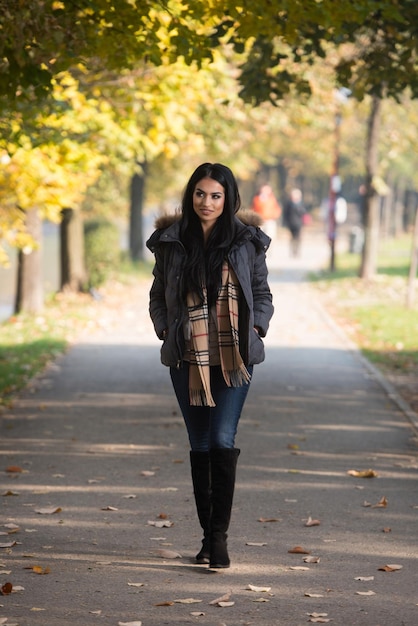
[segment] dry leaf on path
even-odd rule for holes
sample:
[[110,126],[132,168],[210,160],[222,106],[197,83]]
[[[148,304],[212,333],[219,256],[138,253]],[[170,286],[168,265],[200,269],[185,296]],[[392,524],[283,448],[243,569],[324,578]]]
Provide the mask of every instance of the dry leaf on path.
[[220,603],[221,602],[227,602],[229,601],[232,594],[233,593],[229,592],[218,598],[217,598],[208,603],[211,605],[216,605]]
[[50,573],[50,568],[48,567],[43,568],[43,567],[38,565],[34,565],[34,566],[25,567],[24,569],[26,569],[30,570],[34,573],[40,575],[45,575]]
[[387,499],[384,495],[379,502],[371,506],[373,507],[370,508],[383,508],[387,507],[388,503]]
[[8,466],[5,471],[8,473],[22,473],[25,471],[19,466]]
[[258,519],[259,522],[264,523],[269,523],[282,521],[280,519],[276,518],[264,518],[262,517]]
[[267,587],[257,586],[250,584],[248,584],[246,589],[251,591],[258,592],[267,592],[271,591],[271,587]]
[[168,520],[160,520],[154,521],[150,520],[146,523],[149,525],[154,526],[158,528],[169,527],[173,526],[174,524],[172,521]]
[[128,586],[137,587],[141,587],[145,585],[145,583],[135,583],[127,582]]
[[145,470],[141,472],[141,475],[146,477],[150,477],[155,475],[155,471],[154,471]]
[[356,470],[352,469],[354,470],[348,470],[347,473],[348,475],[359,478],[370,478],[377,477],[378,475],[373,469],[361,470]]
[[223,608],[228,607],[234,606],[235,602],[233,601],[220,601],[219,603],[218,601],[218,606]]
[[304,525],[306,527],[316,526],[320,525],[320,521],[312,518],[313,517],[309,516],[308,519]]
[[205,613],[200,611],[194,611],[189,614],[195,617],[198,617],[205,616]]
[[249,546],[253,546],[260,547],[267,546],[267,543],[263,542],[246,542],[245,546],[246,545]]
[[305,592],[304,596],[306,597],[315,598],[319,598],[324,597],[323,594],[315,593]]
[[319,563],[320,561],[320,557],[316,556],[305,556],[302,560],[306,563]]
[[102,507],[101,510],[104,511],[118,511],[118,508],[111,506],[105,506],[107,507]]
[[118,626],[142,626],[142,621],[135,620],[137,621],[125,622],[118,622]]
[[269,602],[270,600],[266,598],[261,597],[259,598],[254,599],[251,601],[255,602],[260,603],[266,602]]
[[7,582],[1,586],[0,590],[0,594],[3,595],[7,595],[11,594],[13,590],[13,586],[11,582]]
[[384,566],[378,568],[378,571],[383,571],[388,572],[399,571],[403,567],[402,565],[394,564],[388,564]]
[[375,595],[375,592],[371,591],[373,590],[369,590],[365,592],[357,591],[355,593],[356,595],[369,596]]
[[372,581],[374,580],[374,576],[368,576],[366,577],[359,576],[354,578],[354,580],[360,581],[363,582],[367,582]]
[[289,568],[290,570],[299,571],[309,571],[309,567],[301,566],[290,566]]
[[163,549],[159,549],[152,553],[161,558],[168,559],[182,558],[182,555],[179,553],[171,550]]
[[172,601],[162,601],[164,602],[157,603],[154,605],[158,607],[167,606],[173,606],[174,604],[174,602]]
[[186,604],[202,603],[202,600],[193,598],[186,598],[182,599],[178,599],[174,600],[175,603]]
[[310,554],[310,551],[309,551],[304,548],[300,546],[296,546],[291,549],[288,550],[288,553],[295,554]]
[[38,509],[35,509],[35,512],[42,515],[50,515],[58,513],[62,511],[62,507],[58,507],[50,506],[51,507],[46,507]]
[[21,493],[10,490],[8,490],[1,495],[5,497],[10,496],[19,496],[20,494]]

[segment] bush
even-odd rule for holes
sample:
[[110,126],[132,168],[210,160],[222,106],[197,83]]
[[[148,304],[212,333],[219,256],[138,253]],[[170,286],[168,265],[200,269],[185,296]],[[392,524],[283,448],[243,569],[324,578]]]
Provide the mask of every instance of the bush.
[[104,284],[113,270],[118,269],[120,258],[119,232],[117,227],[112,223],[103,219],[97,219],[85,222],[84,226],[85,252],[85,260],[88,279],[88,289],[92,289],[97,288]]

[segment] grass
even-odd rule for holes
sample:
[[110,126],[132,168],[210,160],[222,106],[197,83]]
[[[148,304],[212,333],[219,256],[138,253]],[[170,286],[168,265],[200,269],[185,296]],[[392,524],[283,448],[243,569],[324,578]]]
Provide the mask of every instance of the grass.
[[410,374],[418,371],[418,285],[416,291],[416,302],[413,309],[409,309],[405,306],[411,247],[411,237],[406,235],[393,240],[385,240],[380,243],[377,275],[373,281],[365,281],[357,277],[359,265],[359,255],[343,254],[337,257],[337,270],[334,274],[328,271],[312,276],[312,281],[321,293],[325,304],[328,309],[369,359],[380,366],[385,372]]
[[[88,294],[56,294],[49,298],[41,314],[33,315],[26,314],[14,315],[0,325],[0,407],[10,407],[13,403],[13,397],[37,374],[44,370],[45,366],[65,351],[70,343],[81,333],[95,325],[97,321],[97,307],[101,305]],[[140,262],[133,264],[124,259],[119,272],[111,280],[126,286],[151,273],[151,264]]]

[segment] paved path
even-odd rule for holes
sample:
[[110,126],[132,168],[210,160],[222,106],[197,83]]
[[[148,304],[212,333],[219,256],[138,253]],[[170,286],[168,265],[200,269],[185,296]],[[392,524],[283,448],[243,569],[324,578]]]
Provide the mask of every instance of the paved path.
[[[96,304],[103,331],[86,336],[40,378],[0,420],[0,470],[17,465],[23,472],[1,472],[2,525],[17,524],[18,533],[0,536],[0,545],[16,541],[14,547],[0,549],[0,581],[25,588],[0,598],[0,624],[26,626],[107,626],[133,622],[148,626],[171,624],[294,626],[305,624],[316,614],[338,626],[416,626],[418,622],[418,467],[415,434],[410,422],[376,378],[323,313],[303,277],[307,269],[326,265],[328,249],[321,235],[305,240],[301,259],[290,259],[283,233],[269,255],[276,312],[267,341],[267,362],[257,367],[240,426],[237,444],[242,449],[229,543],[232,568],[214,573],[191,562],[200,542],[191,486],[186,435],[165,368],[159,364],[159,347],[147,315],[148,283],[140,284],[130,308],[121,310],[117,325],[106,318],[106,303]],[[372,469],[378,475],[373,478],[355,478],[346,472]],[[209,602],[229,593],[232,606],[220,607]],[[298,545],[310,555],[288,552]],[[396,571],[380,571],[387,565],[402,566]],[[306,556],[318,557],[318,562],[305,563]],[[308,519],[320,521],[319,525],[305,526]],[[182,555],[171,559],[167,550]],[[177,602],[192,598],[201,602]]]

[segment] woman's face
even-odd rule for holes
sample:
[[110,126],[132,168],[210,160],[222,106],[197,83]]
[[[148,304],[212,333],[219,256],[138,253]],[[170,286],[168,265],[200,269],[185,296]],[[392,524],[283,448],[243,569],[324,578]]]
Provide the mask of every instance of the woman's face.
[[196,184],[193,195],[193,208],[200,220],[204,231],[210,230],[214,225],[216,221],[223,212],[225,200],[225,190],[223,186],[212,178],[205,177]]

